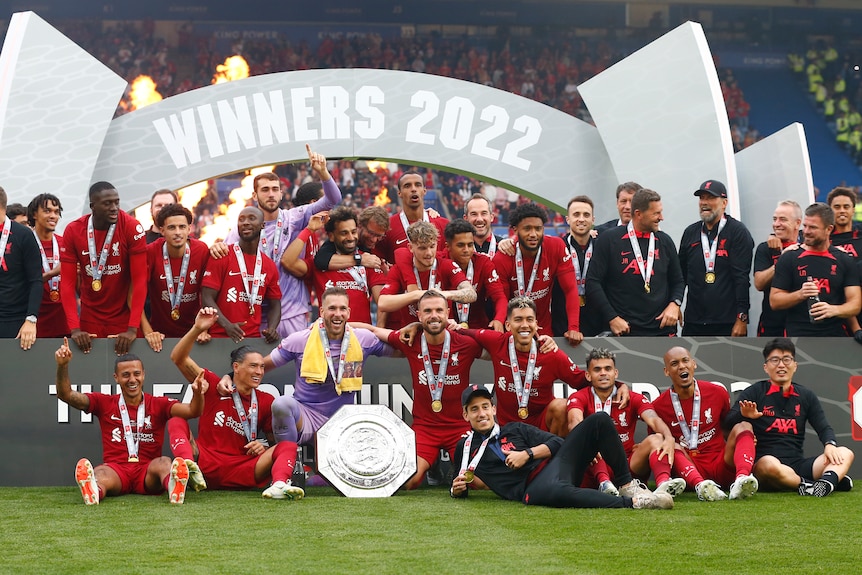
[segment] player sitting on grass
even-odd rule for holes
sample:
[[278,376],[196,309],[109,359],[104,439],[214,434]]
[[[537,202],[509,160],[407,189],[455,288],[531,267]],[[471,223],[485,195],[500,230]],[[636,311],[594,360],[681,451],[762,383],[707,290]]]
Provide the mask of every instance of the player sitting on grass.
[[115,362],[114,379],[120,388],[120,394],[81,393],[72,389],[68,369],[72,354],[66,337],[55,354],[57,366],[56,386],[58,398],[73,407],[96,416],[100,423],[104,463],[94,468],[88,459],[82,458],[76,465],[75,476],[85,503],[93,506],[105,497],[127,494],[158,494],[167,490],[171,504],[182,504],[191,469],[183,458],[177,456],[173,461],[162,455],[165,424],[172,416],[187,419],[198,417],[202,413],[207,385],[203,378],[196,379],[192,385],[193,395],[189,405],[167,397],[155,397],[143,391],[145,373],[142,361],[133,354],[120,355]]

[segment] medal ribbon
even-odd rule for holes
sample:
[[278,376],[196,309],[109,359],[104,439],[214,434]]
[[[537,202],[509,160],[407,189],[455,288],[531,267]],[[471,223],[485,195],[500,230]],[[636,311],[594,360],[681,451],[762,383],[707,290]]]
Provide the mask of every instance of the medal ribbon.
[[594,401],[594,412],[598,413],[603,411],[609,415],[611,415],[612,405],[613,393],[603,402],[598,396],[594,388],[591,389]]
[[3,225],[3,229],[1,234],[0,232],[0,268],[4,267],[5,250],[10,232],[11,228],[11,222],[8,218],[4,218]]
[[231,393],[235,409],[240,419],[243,428],[244,434],[248,442],[255,441],[257,436],[258,418],[258,406],[256,394],[256,390],[252,387],[251,394],[250,408],[247,416],[241,397],[238,391]]
[[138,457],[140,438],[140,431],[144,424],[145,418],[145,401],[143,396],[137,409],[136,424],[136,428],[133,434],[130,419],[123,395],[119,394],[118,405],[121,417],[126,445],[130,460]]
[[541,245],[536,254],[529,282],[525,290],[524,285],[524,280],[523,259],[519,244],[516,244],[516,252],[515,256],[516,270],[516,274],[518,286],[518,295],[523,297],[524,296],[531,297],[532,289],[537,273],[542,251]]
[[514,342],[514,335],[509,335],[508,348],[510,363],[515,390],[518,402],[519,408],[526,408],[529,402],[530,393],[532,386],[537,355],[537,348],[535,340],[531,340],[530,350],[525,375],[523,382],[521,378],[519,365]]
[[272,243],[273,243],[271,251],[269,248],[269,243],[263,233],[260,238],[260,242],[264,253],[276,262],[280,258],[279,249],[284,235],[282,228],[284,227],[286,218],[281,210],[279,210],[279,215],[275,226],[275,230]]
[[493,231],[490,234],[489,249],[487,253],[488,257],[493,258],[496,252],[497,248],[497,241]]
[[[47,273],[51,272],[55,263],[59,263],[59,249],[56,235],[52,234],[52,257],[48,258],[44,250],[42,243],[34,229],[33,232],[41,255],[43,272]],[[60,276],[57,275],[49,279],[49,290],[58,292]],[[0,260],[5,252],[5,239],[0,239]],[[0,263],[1,268],[3,263]],[[5,236],[5,227],[4,234]]]
[[252,280],[252,285],[250,290],[249,285],[249,279],[243,253],[238,244],[233,244],[234,253],[239,266],[245,291],[249,297],[249,310],[252,315],[254,311],[254,307],[261,284],[261,279],[260,275],[262,264],[262,255],[259,243],[258,247],[255,262],[254,274]]
[[[592,255],[594,243],[590,238],[589,243],[584,255],[584,266],[582,271],[580,267],[580,262],[578,257],[578,253],[574,245],[570,248],[570,253],[572,260],[577,282],[579,295],[584,296],[585,294],[585,281]],[[573,236],[571,240],[575,241]]]
[[167,242],[163,243],[163,264],[167,289],[172,310],[178,310],[180,306],[190,259],[190,245],[186,243],[176,288],[174,288],[174,278],[168,253]]
[[463,475],[467,471],[474,471],[478,465],[485,450],[490,440],[496,438],[500,432],[499,424],[495,424],[489,436],[483,440],[475,456],[471,459],[469,458],[470,450],[475,431],[471,430],[466,437],[464,445],[460,470],[459,475]]
[[323,320],[321,317],[318,321],[318,330],[323,346],[325,358],[330,372],[335,383],[339,384],[343,377],[346,355],[350,343],[351,329],[349,325],[345,325],[345,331],[341,341],[341,349],[339,359],[338,371],[335,369],[330,348],[330,343],[324,325]]
[[[460,324],[461,323],[467,323],[470,310],[470,303],[464,303],[456,302],[456,308]],[[472,281],[474,277],[474,266],[472,258],[468,264],[466,276],[468,281],[472,284]]]
[[715,268],[718,239],[721,232],[726,224],[726,217],[723,216],[719,223],[716,235],[711,244],[708,239],[707,235],[702,225],[701,234],[701,243],[703,250],[705,267],[707,273],[713,273]]
[[[356,282],[360,285],[362,289],[366,294],[366,295],[370,295],[368,288],[367,273],[364,266],[360,265],[356,265],[349,268],[347,270]],[[361,254],[357,249],[354,254]]]
[[[429,272],[429,285],[427,289],[437,289],[436,278],[437,260],[436,257]],[[419,272],[413,264],[413,269],[415,278],[417,283],[417,286],[421,291],[422,287]]]
[[645,268],[642,252],[631,220],[627,226],[627,232],[636,260],[640,273],[644,281],[645,286],[649,285],[655,257],[655,234],[650,232],[646,265]]
[[106,234],[101,253],[97,263],[95,254],[96,250],[95,245],[95,233],[92,215],[88,220],[87,234],[88,240],[89,257],[91,270],[91,276],[94,281],[100,281],[103,273],[111,241],[115,232],[116,224],[111,224]]
[[[402,210],[399,215],[400,215],[400,220],[405,233],[405,235],[410,224],[405,214]],[[423,217],[422,221],[429,222],[430,220],[427,211],[423,210]]]
[[445,338],[441,355],[439,373],[435,376],[426,339],[424,332],[421,337],[421,347],[423,364],[430,393],[433,401],[440,401],[442,397],[450,352],[451,338],[450,334],[447,329],[445,333]]
[[698,385],[695,381],[694,386],[694,395],[693,399],[691,428],[687,425],[678,394],[671,389],[670,395],[675,414],[683,436],[688,444],[688,449],[693,451],[697,449],[699,438],[700,410],[701,398]]

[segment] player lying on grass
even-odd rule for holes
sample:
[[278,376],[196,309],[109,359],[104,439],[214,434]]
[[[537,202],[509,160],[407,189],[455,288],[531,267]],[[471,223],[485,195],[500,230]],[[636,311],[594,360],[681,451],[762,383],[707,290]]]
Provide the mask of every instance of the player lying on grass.
[[142,361],[134,354],[125,354],[116,358],[113,378],[120,388],[120,394],[81,393],[72,389],[69,374],[69,364],[73,356],[66,337],[64,342],[55,353],[57,368],[56,384],[58,398],[73,407],[94,415],[98,419],[102,435],[103,463],[94,468],[88,459],[82,458],[76,465],[75,476],[85,503],[93,506],[106,496],[116,496],[129,493],[142,494],[158,494],[167,490],[171,504],[182,504],[191,473],[198,472],[195,464],[177,456],[174,460],[162,455],[165,424],[172,417],[187,419],[201,416],[207,384],[203,378],[196,378],[192,384],[193,395],[189,405],[167,397],[156,397],[143,392],[145,373]]

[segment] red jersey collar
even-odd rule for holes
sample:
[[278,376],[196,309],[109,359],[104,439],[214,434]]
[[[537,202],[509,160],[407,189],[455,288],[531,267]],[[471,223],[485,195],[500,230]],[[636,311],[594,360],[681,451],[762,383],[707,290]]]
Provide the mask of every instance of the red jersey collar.
[[774,393],[782,393],[786,397],[795,396],[799,396],[794,387],[792,383],[788,392],[784,393],[782,387],[770,381],[770,386],[766,394],[766,395],[770,395]]

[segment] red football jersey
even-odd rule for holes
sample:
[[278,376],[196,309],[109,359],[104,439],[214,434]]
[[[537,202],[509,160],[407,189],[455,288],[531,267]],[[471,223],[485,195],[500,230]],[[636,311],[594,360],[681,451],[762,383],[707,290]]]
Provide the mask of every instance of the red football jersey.
[[[315,269],[312,261],[307,261],[312,278],[319,305],[324,290],[330,287],[340,287],[347,291],[350,309],[350,320],[360,322],[371,323],[371,287],[386,285],[386,275],[379,269],[363,267],[364,275],[360,271],[360,267],[356,265],[352,268],[340,270],[323,270]],[[360,281],[364,281],[364,286]]]
[[[654,408],[646,397],[636,392],[631,391],[630,400],[626,408],[621,410],[618,402],[612,402],[610,414],[626,453],[630,458],[635,444],[634,437],[638,418],[646,411]],[[567,402],[567,410],[579,409],[583,412],[585,417],[596,413],[595,399],[590,385],[570,395]]]
[[[730,398],[728,392],[723,386],[709,382],[698,380],[697,384],[701,395],[700,416],[697,451],[703,456],[723,457],[725,442],[721,427],[721,423],[730,409]],[[675,440],[680,444],[687,445],[687,438],[683,436],[680,425],[674,411],[670,395],[671,388],[666,390],[653,402],[653,406],[660,418],[668,425]],[[686,424],[691,428],[693,403],[694,397],[680,400]]]
[[[197,313],[201,307],[200,290],[209,258],[209,250],[207,244],[189,237],[190,255],[181,301],[179,307],[180,317],[176,321],[170,316],[172,311],[165,273],[163,254],[164,237],[147,246],[148,290],[151,312],[150,323],[154,330],[163,333],[167,337],[181,338],[192,327]],[[169,258],[175,290],[178,283],[183,257]]]
[[[261,274],[262,282],[253,304],[254,312],[250,315],[250,296],[245,290],[239,265],[232,247],[226,257],[210,260],[204,274],[203,287],[217,289],[216,304],[227,319],[233,323],[246,322],[242,327],[244,335],[248,337],[260,337],[261,307],[263,300],[281,298],[277,268],[271,259],[262,254]],[[254,272],[256,256],[252,254],[243,254],[247,272],[251,276]],[[216,322],[209,331],[213,337],[227,337],[225,329]]]
[[[521,421],[548,430],[544,418],[544,411],[554,398],[553,385],[555,381],[560,380],[578,389],[588,385],[583,372],[562,349],[552,353],[538,353],[535,366],[528,405],[528,419],[522,420],[517,413],[519,408],[508,350],[509,333],[501,333],[491,330],[467,330],[465,334],[474,337],[490,354],[494,372],[497,401],[497,419],[501,426],[507,423]],[[529,352],[516,351],[522,386],[525,381]]]
[[[99,393],[87,393],[90,408],[86,411],[92,414],[98,419],[102,437],[103,461],[107,463],[128,463],[129,453],[123,431],[123,423],[119,408],[119,395],[110,395]],[[138,458],[141,463],[145,463],[161,456],[166,423],[170,418],[172,405],[178,401],[167,397],[157,397],[144,393],[145,419],[139,435]],[[127,407],[133,434],[138,430],[137,407]]]
[[[43,282],[43,291],[37,325],[37,338],[54,338],[66,336],[70,333],[59,292],[59,283],[57,287],[56,301],[51,299],[51,280]],[[54,267],[59,264],[61,254],[54,253],[52,240],[40,241],[50,267]],[[53,237],[57,240],[58,252],[65,246],[63,237],[55,233]]]

